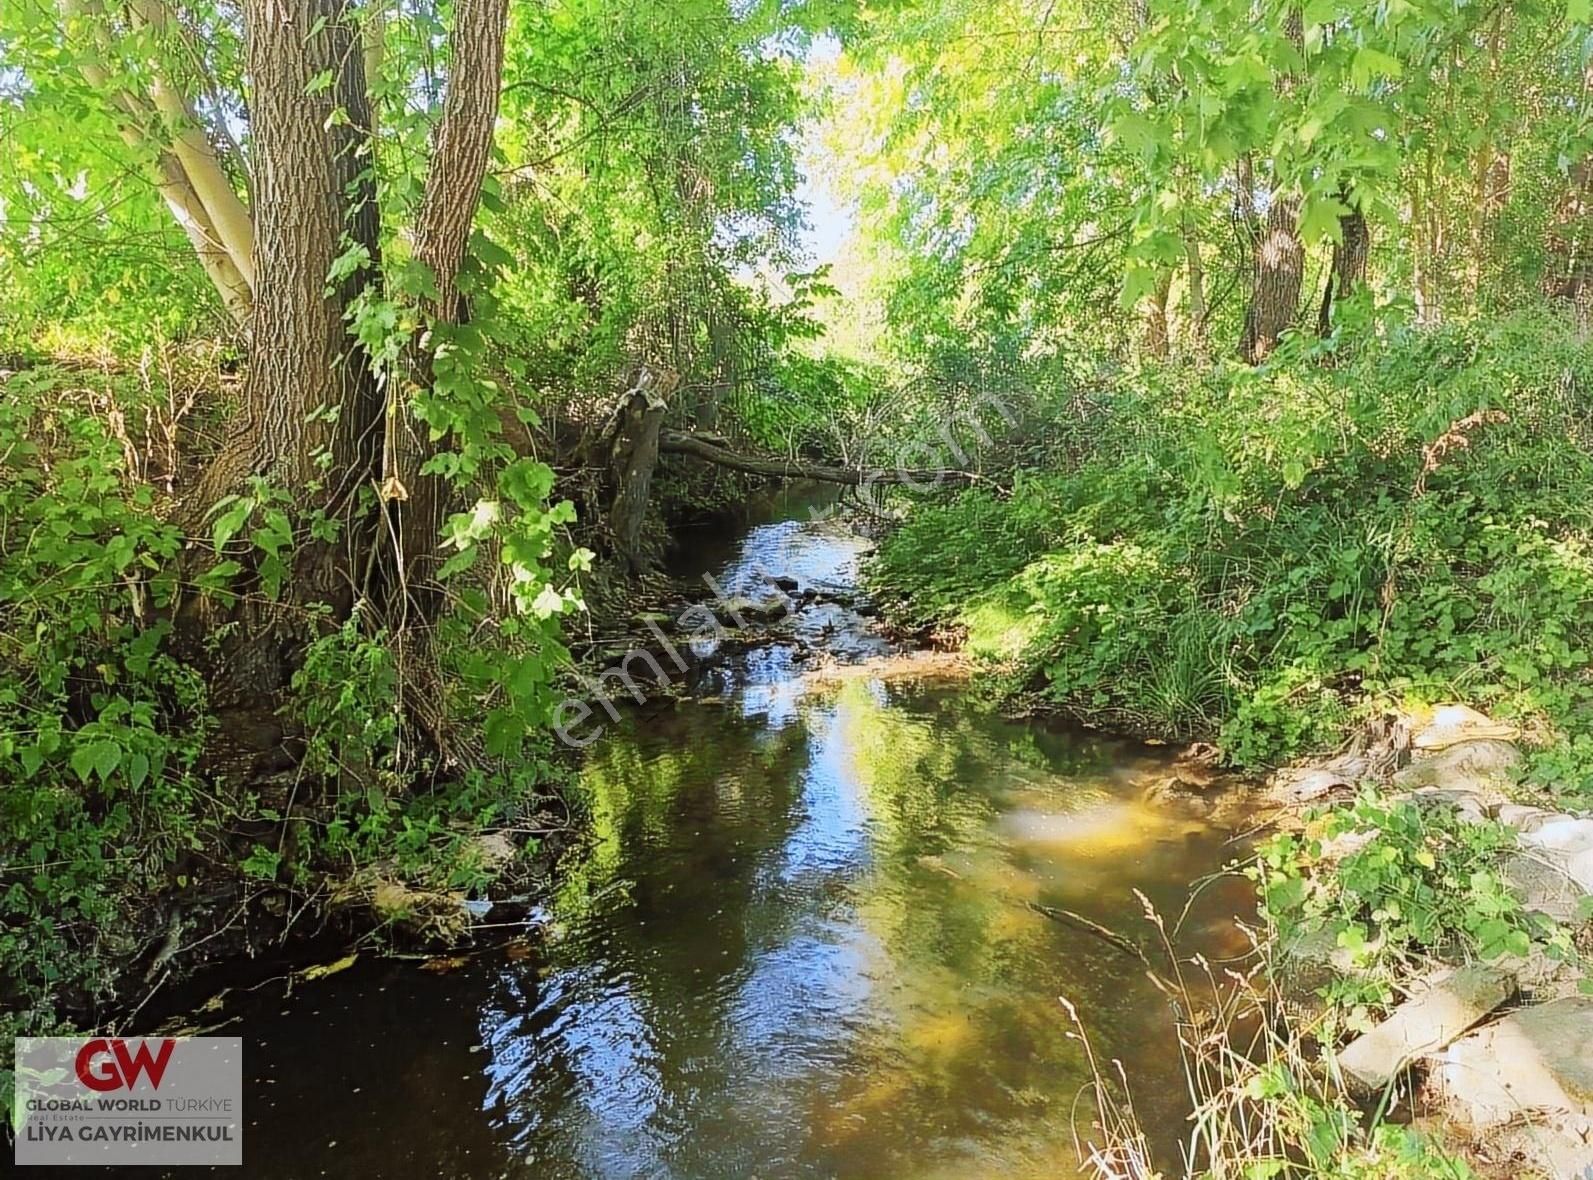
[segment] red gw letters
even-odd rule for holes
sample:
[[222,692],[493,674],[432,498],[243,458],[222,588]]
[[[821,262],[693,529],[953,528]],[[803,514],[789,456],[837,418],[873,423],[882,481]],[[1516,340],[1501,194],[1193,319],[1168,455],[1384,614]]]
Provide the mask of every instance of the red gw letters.
[[101,1093],[125,1087],[130,1090],[135,1086],[141,1073],[147,1073],[152,1087],[158,1089],[176,1042],[168,1038],[157,1041],[158,1051],[150,1053],[150,1040],[138,1040],[136,1053],[130,1050],[128,1042],[118,1038],[98,1038],[87,1041],[77,1053],[75,1064],[77,1077],[83,1085]]

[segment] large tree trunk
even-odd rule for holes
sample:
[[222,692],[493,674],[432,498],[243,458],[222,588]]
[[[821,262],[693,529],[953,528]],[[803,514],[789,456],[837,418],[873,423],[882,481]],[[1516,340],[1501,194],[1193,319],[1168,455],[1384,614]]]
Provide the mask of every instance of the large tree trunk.
[[[245,14],[251,92],[250,119],[256,164],[255,215],[257,290],[243,429],[224,455],[210,489],[255,473],[269,474],[285,486],[301,489],[325,479],[327,500],[335,505],[374,474],[382,409],[373,375],[348,333],[345,317],[350,300],[369,276],[361,270],[331,292],[327,282],[334,260],[344,253],[344,234],[376,263],[378,243],[374,190],[365,161],[356,154],[370,120],[358,35],[343,0],[247,0]],[[324,74],[333,78],[332,86],[310,84]]]
[[[1300,194],[1283,188],[1273,178],[1264,225],[1260,223],[1255,206],[1257,191],[1252,158],[1247,154],[1240,158],[1238,177],[1253,243],[1251,287],[1239,353],[1247,363],[1258,364],[1274,351],[1282,334],[1295,323],[1303,280],[1304,251],[1298,230]],[[1299,4],[1291,4],[1283,15],[1283,32],[1297,50],[1303,50],[1303,13]],[[1275,79],[1276,91],[1286,98],[1294,93],[1301,79],[1290,71]]]
[[[500,95],[508,0],[458,0],[450,42],[450,69],[441,118],[434,134],[425,193],[416,229],[415,257],[431,270],[437,296],[425,306],[429,339],[419,341],[410,358],[412,387],[426,389],[442,376],[437,362],[439,346],[446,343],[450,328],[469,318],[458,284],[491,152]],[[429,599],[428,584],[437,560],[442,526],[449,507],[448,487],[440,476],[421,473],[422,465],[438,450],[426,427],[405,414],[391,455],[397,466],[384,474],[397,477],[404,498],[394,500],[405,581]],[[383,487],[396,488],[388,478]]]
[[1275,349],[1282,334],[1294,324],[1303,280],[1304,250],[1298,232],[1299,197],[1274,192],[1254,244],[1251,290],[1240,348],[1242,359],[1251,364],[1260,363]]
[[[354,492],[374,477],[381,441],[382,404],[372,369],[348,332],[345,315],[358,289],[375,271],[361,270],[329,289],[332,264],[347,248],[363,247],[375,268],[379,238],[373,185],[365,159],[357,154],[369,121],[362,57],[344,0],[247,0],[244,11],[250,91],[249,113],[256,172],[254,189],[255,295],[243,412],[200,482],[191,511],[197,517],[224,496],[242,492],[256,474],[289,494],[297,512],[319,507],[342,521],[342,532],[335,544],[298,536],[282,596],[294,603],[330,606],[335,618],[346,618],[364,589],[361,571],[377,537],[373,516],[355,510]],[[228,615],[225,605],[200,601],[192,617],[202,632],[223,620],[235,621],[212,664],[211,694],[221,704],[277,690],[286,682],[313,615],[268,606],[247,596]],[[332,85],[310,85],[325,75]]]

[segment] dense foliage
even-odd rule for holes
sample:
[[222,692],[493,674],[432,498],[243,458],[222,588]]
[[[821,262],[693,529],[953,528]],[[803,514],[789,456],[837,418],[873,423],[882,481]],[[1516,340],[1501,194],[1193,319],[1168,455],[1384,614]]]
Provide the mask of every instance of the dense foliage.
[[1593,452],[1588,435],[1589,352],[1553,320],[1526,319],[1426,332],[1395,326],[1381,345],[1328,365],[1320,355],[1283,358],[1264,369],[1218,373],[1155,369],[1124,371],[1083,393],[1062,373],[1057,395],[1083,407],[1053,430],[1051,464],[1014,474],[1010,494],[981,491],[916,511],[883,549],[878,578],[920,622],[960,623],[973,649],[1011,661],[1016,688],[1037,686],[1074,714],[1159,735],[1218,737],[1233,761],[1259,765],[1333,745],[1354,718],[1385,705],[1462,698],[1528,723],[1545,722],[1561,741],[1539,763],[1543,775],[1565,791],[1589,787],[1570,743],[1585,744],[1593,690],[1587,678],[1593,580]]
[[[560,779],[551,734],[570,665],[567,624],[656,570],[673,520],[743,500],[745,481],[659,454],[665,432],[695,431],[714,445],[871,468],[956,468],[960,486],[862,495],[901,525],[884,540],[872,578],[896,620],[960,638],[1006,691],[1116,730],[1215,741],[1229,763],[1258,768],[1338,745],[1358,722],[1390,708],[1459,698],[1520,723],[1533,750],[1524,791],[1593,796],[1593,41],[1590,0],[1141,0],[668,0],[420,0],[0,0],[0,699],[0,1036],[112,1009],[258,908],[289,929],[308,906],[355,905],[394,927],[440,924],[505,865],[476,838],[487,829],[527,830]],[[1489,829],[1460,832],[1369,797],[1333,822],[1375,838],[1330,890],[1311,891],[1302,846],[1276,845],[1262,876],[1275,915],[1406,951],[1450,941],[1484,954],[1556,942],[1463,862],[1496,854]],[[829,267],[803,250],[803,165],[848,207],[848,239]]]
[[[136,1003],[129,989],[233,948],[240,915],[355,905],[410,931],[457,926],[459,900],[506,867],[474,841],[483,829],[523,829],[561,779],[550,735],[571,661],[561,633],[595,555],[610,553],[603,475],[588,456],[637,362],[676,374],[672,421],[813,451],[837,441],[833,408],[862,403],[850,369],[793,353],[824,285],[799,270],[795,156],[803,49],[815,29],[843,27],[849,6],[598,0],[516,7],[476,2],[395,6],[308,2],[299,38],[273,44],[275,5],[7,2],[0,10],[0,118],[11,163],[0,176],[0,776],[0,1021],[23,1030]],[[664,480],[659,503],[698,507],[710,493]],[[314,200],[341,210],[317,243]]]

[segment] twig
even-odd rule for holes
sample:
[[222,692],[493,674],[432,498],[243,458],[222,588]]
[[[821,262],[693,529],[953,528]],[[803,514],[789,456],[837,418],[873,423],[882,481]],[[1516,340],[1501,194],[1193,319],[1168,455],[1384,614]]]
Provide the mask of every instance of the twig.
[[1128,938],[1086,917],[1068,909],[1054,907],[1031,901],[1025,901],[1029,908],[1051,919],[1074,927],[1096,936],[1121,951],[1134,957],[1144,964],[1149,970],[1153,966],[1142,947]]

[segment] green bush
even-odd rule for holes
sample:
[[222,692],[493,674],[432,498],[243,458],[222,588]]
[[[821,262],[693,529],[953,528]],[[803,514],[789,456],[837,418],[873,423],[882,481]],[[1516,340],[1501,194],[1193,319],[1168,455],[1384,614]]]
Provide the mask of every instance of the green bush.
[[1565,790],[1587,790],[1587,759],[1571,756],[1587,740],[1593,688],[1586,670],[1593,634],[1593,351],[1556,319],[1529,318],[1428,332],[1398,327],[1331,364],[1294,348],[1263,369],[1123,370],[1086,400],[1072,386],[1053,391],[1055,434],[1049,458],[1012,476],[1005,492],[981,490],[912,506],[904,525],[883,544],[872,578],[887,606],[914,624],[964,627],[973,650],[1005,661],[1014,687],[1042,692],[1064,711],[1158,736],[1219,738],[1231,761],[1255,767],[1333,743],[1356,716],[1391,702],[1460,698],[1537,725],[1556,738],[1533,772]]
[[131,920],[168,881],[172,868],[211,838],[215,817],[193,772],[206,729],[203,681],[165,652],[169,626],[162,618],[177,588],[173,562],[182,541],[176,528],[157,519],[150,489],[123,481],[124,448],[102,416],[85,412],[62,393],[69,377],[44,368],[11,375],[0,404],[0,786],[0,993],[24,1007],[0,1018],[19,1031],[50,1027],[64,998],[80,1005],[108,987],[113,965],[136,951],[145,924]]

